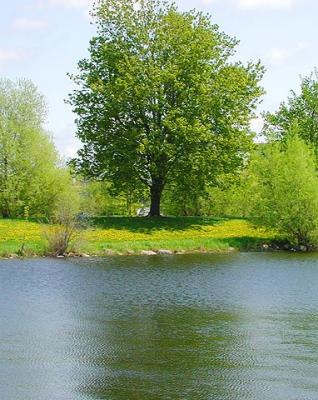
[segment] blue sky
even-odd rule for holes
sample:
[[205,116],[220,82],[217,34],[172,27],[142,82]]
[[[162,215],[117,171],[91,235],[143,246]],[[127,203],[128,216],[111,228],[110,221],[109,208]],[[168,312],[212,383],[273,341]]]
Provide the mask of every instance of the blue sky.
[[[90,24],[88,12],[93,0],[11,0],[1,3],[0,20],[0,76],[13,79],[22,77],[31,79],[46,97],[49,108],[48,127],[53,134],[58,148],[64,156],[73,156],[79,144],[75,138],[74,116],[64,100],[72,89],[72,85],[67,76],[66,72],[75,72],[77,61],[87,55],[88,42],[94,33],[94,27]],[[243,61],[261,59],[267,70],[263,83],[267,93],[259,110],[275,110],[281,101],[285,99],[291,89],[299,90],[300,77],[309,74],[318,64],[317,58],[318,50],[318,26],[317,22],[318,10],[318,2],[313,0],[178,0],[181,9],[197,8],[211,13],[214,21],[226,33],[240,40],[237,57]],[[260,129],[261,119],[253,121],[254,129]]]

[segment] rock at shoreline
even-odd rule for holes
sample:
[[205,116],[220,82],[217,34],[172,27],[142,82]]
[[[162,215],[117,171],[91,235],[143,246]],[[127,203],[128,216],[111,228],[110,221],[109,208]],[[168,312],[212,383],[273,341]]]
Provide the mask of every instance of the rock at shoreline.
[[170,250],[160,249],[158,252],[158,254],[163,255],[171,255],[174,253]]
[[141,250],[141,255],[149,255],[147,256],[153,255],[157,255],[157,253],[153,251],[149,250],[143,250],[142,252]]
[[19,255],[14,253],[12,254],[10,254],[9,258],[12,259],[20,258],[19,257]]

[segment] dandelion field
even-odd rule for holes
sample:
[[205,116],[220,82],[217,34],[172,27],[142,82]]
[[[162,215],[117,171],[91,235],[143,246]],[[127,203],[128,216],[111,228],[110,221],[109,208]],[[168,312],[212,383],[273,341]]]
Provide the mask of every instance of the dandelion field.
[[[275,238],[275,234],[264,229],[255,227],[249,221],[238,219],[221,219],[198,217],[185,217],[150,219],[145,218],[104,217],[92,219],[89,227],[81,232],[70,251],[78,253],[85,253],[97,255],[104,255],[112,253],[124,254],[131,253],[139,253],[144,250],[151,250],[156,251],[164,249],[176,252],[194,252],[203,251],[220,252],[227,251],[231,248],[242,250],[254,249],[262,243],[269,242]],[[44,224],[22,220],[0,220],[0,256],[4,257],[23,253],[29,255],[46,255],[46,241],[43,234]]]

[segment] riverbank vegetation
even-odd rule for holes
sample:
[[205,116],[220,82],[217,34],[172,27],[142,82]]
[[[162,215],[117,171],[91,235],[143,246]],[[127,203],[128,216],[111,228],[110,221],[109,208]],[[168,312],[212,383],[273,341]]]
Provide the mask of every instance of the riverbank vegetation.
[[302,80],[300,94],[292,93],[287,102],[283,102],[276,113],[264,113],[265,124],[259,141],[249,126],[263,94],[261,83],[264,69],[259,61],[244,64],[233,59],[238,41],[222,32],[209,15],[196,11],[182,12],[173,4],[159,0],[140,2],[121,0],[101,0],[95,4],[91,14],[96,24],[96,35],[91,39],[88,58],[78,62],[78,73],[70,76],[77,86],[68,99],[77,117],[77,135],[83,145],[74,160],[63,160],[56,151],[52,137],[45,129],[46,110],[45,99],[29,80],[0,80],[0,215],[0,255],[85,253],[94,254],[171,251],[227,251],[231,249],[258,249],[262,247],[310,250],[318,248],[318,177],[317,172],[318,138],[318,71]]
[[[89,254],[94,255],[125,254],[141,254],[149,252],[163,252],[167,251],[172,253],[185,252],[224,252],[238,250],[258,250],[275,240],[276,234],[272,231],[257,227],[245,220],[220,219],[208,217],[184,217],[162,218],[153,220],[148,218],[103,217],[92,220],[85,230],[78,230],[76,235],[71,238],[68,249],[64,249],[66,254],[75,255]],[[41,223],[22,220],[0,220],[0,257],[46,255],[58,255],[59,248],[52,248],[50,243],[47,239],[47,232],[51,230],[56,234],[56,226]]]

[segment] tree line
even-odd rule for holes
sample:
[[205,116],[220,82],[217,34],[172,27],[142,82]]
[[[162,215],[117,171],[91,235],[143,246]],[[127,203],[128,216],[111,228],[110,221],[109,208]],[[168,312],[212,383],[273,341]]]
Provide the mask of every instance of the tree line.
[[149,216],[172,215],[231,215],[248,217],[257,223],[274,228],[298,245],[313,246],[318,225],[317,145],[318,135],[318,76],[316,71],[302,80],[300,95],[292,92],[287,102],[283,102],[277,112],[264,114],[265,123],[263,131],[264,143],[256,144],[249,124],[264,93],[261,82],[265,70],[259,61],[245,64],[234,59],[238,41],[222,32],[209,15],[198,11],[180,11],[175,4],[162,0],[99,0],[91,11],[96,27],[96,35],[90,40],[89,57],[78,62],[78,73],[69,76],[77,86],[67,99],[76,115],[77,135],[83,145],[76,158],[66,165],[60,160],[50,135],[42,128],[46,115],[45,101],[30,80],[0,81],[0,211],[3,217],[50,215],[68,192],[78,195],[79,209],[91,214],[133,214],[142,206],[149,207]]
[[38,91],[34,84],[28,80],[21,79],[15,82],[5,79],[0,79],[0,214],[5,218],[27,215],[49,215],[52,209],[54,209],[62,192],[68,190],[69,186],[70,176],[68,172],[63,166],[50,135],[43,127],[47,114],[47,110],[44,98]]

